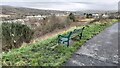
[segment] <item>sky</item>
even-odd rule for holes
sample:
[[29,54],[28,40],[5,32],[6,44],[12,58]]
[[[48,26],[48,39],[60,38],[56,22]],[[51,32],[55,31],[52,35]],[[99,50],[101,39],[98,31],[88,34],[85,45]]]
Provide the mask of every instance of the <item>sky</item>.
[[21,7],[35,8],[40,9],[45,9],[54,10],[69,11],[75,11],[90,10],[118,10],[118,4],[119,0],[1,0],[0,3],[0,5],[7,5]]

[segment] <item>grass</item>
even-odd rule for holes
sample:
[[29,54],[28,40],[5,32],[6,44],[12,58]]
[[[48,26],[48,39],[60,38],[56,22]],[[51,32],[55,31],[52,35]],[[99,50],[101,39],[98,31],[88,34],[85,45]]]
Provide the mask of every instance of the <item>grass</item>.
[[[31,44],[25,47],[22,47],[18,49],[14,49],[9,52],[5,53],[3,53],[2,60],[3,67],[4,66],[58,66],[62,65],[71,57],[73,53],[79,49],[80,47],[81,46],[88,40],[95,36],[97,34],[104,30],[105,28],[113,24],[114,23],[109,24],[109,23],[105,24],[92,24],[88,26],[90,27],[86,27],[83,33],[83,36],[81,40],[80,41],[76,41],[75,44],[74,44],[69,47],[63,46],[64,45],[59,45],[57,46],[55,45],[57,45],[57,37],[52,38],[42,41],[39,42],[34,44]],[[54,48],[51,48],[54,46],[56,46],[56,47]]]

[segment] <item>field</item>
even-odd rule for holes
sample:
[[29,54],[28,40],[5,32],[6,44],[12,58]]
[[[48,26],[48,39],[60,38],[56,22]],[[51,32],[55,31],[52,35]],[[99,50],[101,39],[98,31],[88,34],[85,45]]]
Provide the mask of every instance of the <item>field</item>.
[[[28,45],[15,49],[10,50],[12,51],[7,52],[3,52],[2,61],[3,66],[58,66],[62,65],[71,57],[73,53],[88,40],[90,39],[102,31],[107,27],[108,27],[115,23],[118,20],[112,20],[112,22],[107,23],[109,22],[103,23],[105,22],[99,22],[99,24],[94,23],[89,25],[85,29],[83,32],[83,36],[81,40],[79,41],[75,41],[75,43],[69,47],[66,46],[61,44],[62,45],[58,45],[57,42],[57,36],[52,38],[50,38],[46,40],[41,41],[33,44],[26,44]],[[84,26],[79,26],[76,28],[81,28]],[[64,34],[68,33],[66,32],[67,33],[62,33]]]

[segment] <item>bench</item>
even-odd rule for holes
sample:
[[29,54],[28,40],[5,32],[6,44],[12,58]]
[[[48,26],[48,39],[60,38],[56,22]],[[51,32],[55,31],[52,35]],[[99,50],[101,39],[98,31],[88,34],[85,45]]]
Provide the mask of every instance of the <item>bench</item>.
[[79,41],[82,37],[82,33],[85,27],[81,28],[83,29],[76,29],[72,31],[71,31],[65,35],[58,35],[58,44],[63,43],[61,44],[65,44],[66,41],[67,45],[68,47],[69,45],[69,41],[73,38],[77,36],[79,37]]

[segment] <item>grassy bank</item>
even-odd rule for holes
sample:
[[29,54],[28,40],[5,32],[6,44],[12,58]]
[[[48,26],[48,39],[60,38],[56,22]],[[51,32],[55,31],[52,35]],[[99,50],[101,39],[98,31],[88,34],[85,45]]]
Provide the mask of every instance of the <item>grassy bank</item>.
[[[56,46],[57,44],[57,37],[52,38],[42,41],[39,42],[34,44],[31,44],[25,47],[22,47],[18,49],[14,49],[9,52],[5,53],[3,53],[2,62],[3,66],[10,66],[8,65],[13,66],[59,66],[61,65],[70,58],[75,51],[79,49],[79,47],[83,45],[85,42],[93,37],[97,34],[104,30],[107,27],[111,26],[113,23],[104,23],[100,24],[92,24],[88,26],[90,27],[86,27],[84,31],[83,32],[83,36],[81,40],[80,41],[76,41],[75,44],[74,44],[69,47],[64,46],[60,45]],[[116,20],[115,20],[111,22],[116,22]],[[55,46],[57,47],[54,47]]]

